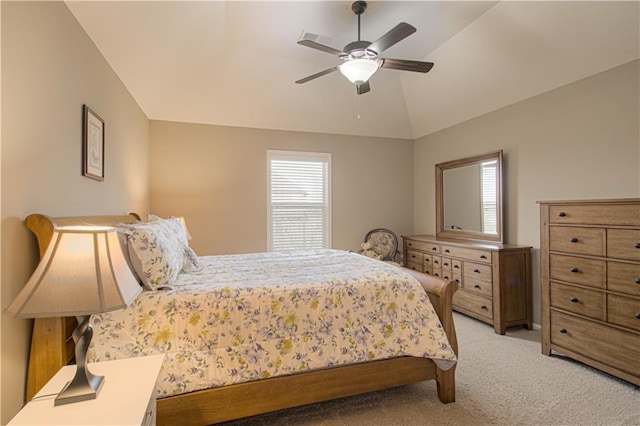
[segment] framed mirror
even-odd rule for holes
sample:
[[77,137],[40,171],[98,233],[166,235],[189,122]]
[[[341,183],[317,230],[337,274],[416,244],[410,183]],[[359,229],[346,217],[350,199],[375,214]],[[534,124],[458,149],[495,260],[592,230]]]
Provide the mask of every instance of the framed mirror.
[[436,164],[436,236],[440,238],[448,238],[498,242],[503,243],[502,170],[502,150],[494,152],[480,155]]

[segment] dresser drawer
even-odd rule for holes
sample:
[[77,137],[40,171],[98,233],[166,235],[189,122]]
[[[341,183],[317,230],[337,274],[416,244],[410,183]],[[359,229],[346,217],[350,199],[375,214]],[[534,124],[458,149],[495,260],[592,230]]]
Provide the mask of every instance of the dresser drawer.
[[427,242],[412,240],[407,240],[406,245],[408,250],[410,249],[419,250],[431,253],[440,253],[440,245]]
[[454,272],[455,273],[462,273],[462,261],[457,259],[452,259],[452,269]]
[[441,275],[440,278],[447,282],[455,280],[453,278],[453,274],[451,271],[445,270],[439,270],[441,271]]
[[561,227],[550,227],[550,250],[575,254],[580,254],[598,256],[605,256],[606,242],[606,230],[599,228]]
[[442,254],[445,255],[474,261],[479,262],[487,263],[491,263],[491,251],[480,250],[472,249],[443,245],[442,248]]
[[624,331],[591,321],[552,310],[551,315],[551,342],[557,345],[618,369],[635,376],[640,376],[640,335]]
[[631,264],[616,262],[608,262],[607,267],[607,272],[608,290],[629,294],[631,295],[640,296],[640,264]]
[[423,272],[423,268],[421,263],[410,262],[410,261],[406,263],[406,267],[409,269],[421,272]]
[[550,206],[550,223],[556,224],[560,223],[575,224],[585,224],[627,226],[640,226],[640,204],[636,204],[622,205],[560,205]]
[[463,267],[463,271],[465,279],[468,277],[474,280],[479,280],[487,282],[492,282],[492,269],[490,265],[479,264],[471,262],[464,262]]
[[442,269],[442,260],[441,256],[432,256],[432,267],[435,268]]
[[[636,299],[627,297],[609,294],[607,299],[608,313],[608,322],[631,328],[640,332],[640,299]],[[640,363],[640,358],[638,362]]]
[[409,263],[417,263],[421,264],[423,261],[423,253],[413,250],[407,250],[406,262]]
[[487,282],[481,281],[468,276],[463,278],[463,287],[467,290],[471,292],[476,293],[483,295],[487,297],[492,297],[492,282]]
[[577,257],[552,254],[549,256],[550,272],[550,278],[553,280],[559,280],[577,284],[600,288],[605,288],[606,268],[606,262],[602,260],[581,258]]
[[424,254],[423,259],[423,263],[425,268],[432,268],[433,266],[433,256],[429,254]]
[[607,235],[607,256],[620,259],[626,259],[636,261],[640,261],[640,230],[609,229]]
[[552,282],[550,285],[550,298],[551,306],[604,321],[606,321],[605,306],[605,294],[601,291],[589,290],[572,286]]
[[468,311],[483,317],[488,320],[493,320],[493,315],[492,300],[489,298],[469,292],[463,289],[459,289],[453,296],[453,307],[458,307],[464,311]]
[[451,258],[446,257],[442,257],[442,269],[450,271],[454,270],[453,269],[452,262],[453,262]]

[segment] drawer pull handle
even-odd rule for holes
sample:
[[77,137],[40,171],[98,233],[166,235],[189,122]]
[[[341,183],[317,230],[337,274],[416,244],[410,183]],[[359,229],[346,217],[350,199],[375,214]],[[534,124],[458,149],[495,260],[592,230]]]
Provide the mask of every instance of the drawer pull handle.
[[437,248],[436,247],[432,247],[432,251],[437,251]]
[[446,262],[445,261],[444,266],[449,266],[449,264],[450,263]]
[[475,283],[474,288],[481,289],[481,286],[477,284],[476,285]]
[[566,217],[567,213],[566,215],[566,212],[559,212],[558,215],[560,217]]
[[636,313],[635,316],[634,314],[635,318],[640,319],[640,312]]
[[560,328],[560,333],[564,334],[568,334],[566,333],[568,332],[566,328]]
[[[455,270],[456,269],[459,269],[460,268],[459,265],[454,265]],[[640,278],[639,278],[635,281],[638,283],[640,283]]]
[[571,297],[570,300],[571,303],[578,303],[579,299],[576,297]]
[[634,246],[636,249],[640,249],[640,242],[636,243],[635,242]]
[[481,272],[477,269],[474,269],[473,272],[475,273],[479,273]]
[[573,237],[568,240],[572,243],[576,243],[578,242],[578,238]]
[[410,247],[412,247],[412,244],[413,243],[409,242],[406,244]]
[[576,267],[572,267],[570,270],[570,272],[575,273],[579,272],[579,269]]
[[636,278],[635,281],[636,284],[640,284],[640,277],[638,278]]
[[487,259],[487,256],[486,255],[482,255],[481,254],[480,259]]
[[449,249],[445,249],[444,252],[446,253],[450,253],[450,250]]
[[488,309],[486,305],[482,305],[481,308],[481,309],[485,310],[489,310]]
[[455,280],[455,282],[460,283],[460,281],[457,277]]

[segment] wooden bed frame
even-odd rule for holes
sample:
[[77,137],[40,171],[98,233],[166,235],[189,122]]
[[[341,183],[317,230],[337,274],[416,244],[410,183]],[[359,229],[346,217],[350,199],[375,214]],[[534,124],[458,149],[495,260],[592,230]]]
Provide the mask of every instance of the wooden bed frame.
[[[159,399],[157,403],[157,421],[159,425],[204,425],[246,417],[298,406],[380,390],[432,379],[436,380],[438,397],[444,403],[455,402],[455,366],[446,371],[440,370],[431,359],[413,357],[402,357],[324,369],[215,388]],[[31,399],[61,367],[73,361],[74,349],[71,334],[76,324],[75,318],[42,318],[34,320],[27,380],[27,400]],[[53,218],[40,214],[29,215],[25,220],[26,226],[36,235],[41,257],[48,246],[54,227],[85,224],[104,225],[114,225],[120,223],[132,223],[140,219],[136,213],[125,215]],[[427,292],[441,321],[450,343],[457,355],[457,342],[452,313],[452,296],[459,286],[454,282],[446,282],[428,275],[405,269],[420,282]]]

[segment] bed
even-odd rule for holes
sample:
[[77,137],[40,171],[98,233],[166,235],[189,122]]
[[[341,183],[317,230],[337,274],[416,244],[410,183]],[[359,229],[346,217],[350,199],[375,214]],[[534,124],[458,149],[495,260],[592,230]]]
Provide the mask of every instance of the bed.
[[[213,388],[201,383],[176,386],[162,386],[176,381],[167,378],[176,376],[169,365],[163,366],[164,378],[159,379],[158,424],[210,424],[337,398],[399,386],[425,380],[435,380],[439,399],[444,403],[455,401],[455,358],[457,343],[450,302],[458,284],[447,282],[407,269],[395,267],[351,253],[331,250],[304,254],[309,258],[295,258],[294,263],[314,265],[318,262],[355,262],[354,270],[373,269],[383,276],[397,270],[402,278],[389,278],[388,282],[409,281],[420,290],[409,292],[408,303],[418,299],[426,311],[435,310],[437,326],[422,330],[412,329],[408,339],[392,337],[402,341],[410,355],[391,350],[384,345],[371,345],[365,353],[349,362],[332,352],[327,365],[314,364],[313,360],[284,368],[269,358],[265,364],[280,366],[274,374],[266,369],[247,373],[236,380],[218,377],[219,370],[238,371],[228,368],[234,357],[228,359],[224,349],[232,347],[227,340],[211,350],[218,362],[202,375],[213,381]],[[73,359],[73,343],[69,336],[75,325],[72,318],[35,319],[30,355],[27,386],[27,399],[31,398],[59,369]],[[32,214],[25,219],[25,224],[36,235],[41,255],[46,249],[54,227],[82,224],[111,225],[136,223],[140,218],[134,214],[115,216],[93,216],[53,218],[40,214]],[[218,275],[229,270],[229,265],[247,263],[247,259],[235,256],[200,258],[205,266],[190,274],[182,274],[172,289],[147,294],[151,301],[166,297],[181,297],[180,289],[191,293],[208,270]],[[119,356],[127,356],[123,348],[136,345],[126,344],[120,345],[101,328],[104,321],[113,320],[120,327],[133,314],[115,312],[96,317],[94,359],[112,359]],[[415,353],[415,346],[424,346],[418,336],[431,336],[445,334],[448,344],[438,340],[442,354],[435,347],[428,358],[422,349]],[[274,272],[267,267],[274,262],[288,262],[281,255],[253,254],[248,263],[261,263],[265,278]],[[220,285],[216,291],[255,292],[254,285],[247,284],[239,288]],[[160,349],[151,344],[143,350],[136,348],[134,356],[151,354]],[[144,296],[137,299],[131,310],[149,309],[142,306]],[[291,344],[301,344],[314,334],[308,332]],[[297,268],[284,266],[276,269],[295,273]],[[324,266],[306,275],[321,275]],[[420,319],[403,322],[412,326],[420,323]],[[347,342],[358,340],[358,336],[345,336]],[[269,290],[269,294],[282,290],[276,285]],[[282,340],[276,340],[275,347],[281,350]],[[373,353],[376,346],[381,346],[380,353]],[[306,347],[298,353],[312,352]],[[296,314],[300,316],[307,315],[304,310]],[[129,322],[139,322],[138,316]],[[416,340],[412,350],[410,340]],[[304,303],[306,309],[313,304]],[[352,287],[345,294],[354,292]],[[272,299],[266,305],[273,306]],[[339,346],[345,354],[344,345]]]

